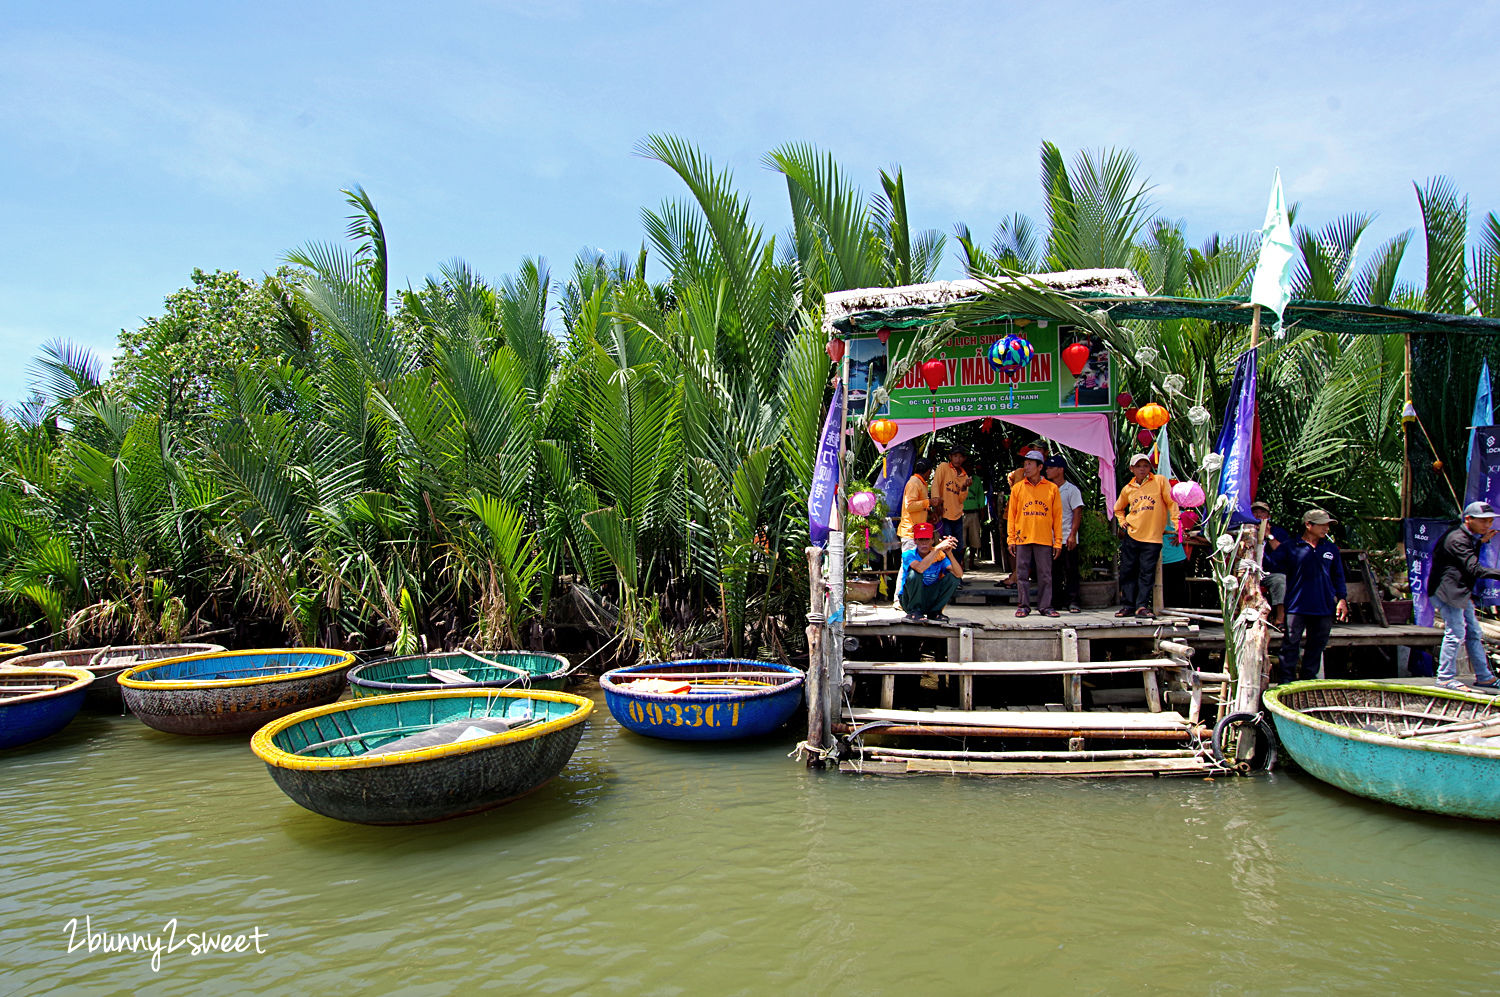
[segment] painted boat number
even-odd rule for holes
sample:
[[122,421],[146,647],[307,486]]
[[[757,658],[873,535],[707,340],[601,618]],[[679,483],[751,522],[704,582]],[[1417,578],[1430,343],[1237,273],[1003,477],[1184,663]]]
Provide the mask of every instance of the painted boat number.
[[664,704],[631,700],[628,709],[628,715],[634,722],[677,727],[737,727],[740,703],[721,704],[677,703]]

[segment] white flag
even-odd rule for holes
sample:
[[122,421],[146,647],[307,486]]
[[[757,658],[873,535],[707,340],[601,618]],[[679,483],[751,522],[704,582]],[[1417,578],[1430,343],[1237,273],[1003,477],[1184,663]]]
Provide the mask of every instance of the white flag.
[[1290,298],[1292,268],[1296,250],[1292,238],[1278,168],[1261,232],[1261,245],[1250,297],[1251,304],[1261,305],[1276,314],[1278,336],[1283,333],[1280,320]]

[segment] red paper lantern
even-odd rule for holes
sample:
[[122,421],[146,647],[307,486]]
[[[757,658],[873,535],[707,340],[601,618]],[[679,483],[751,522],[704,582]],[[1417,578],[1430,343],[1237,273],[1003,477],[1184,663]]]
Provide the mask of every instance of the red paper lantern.
[[841,339],[837,338],[833,338],[828,341],[825,349],[832,362],[837,363],[841,361],[845,354],[846,348],[846,343]]
[[887,344],[891,333],[890,329],[886,328],[881,328],[876,334],[878,340],[882,345]]
[[1061,355],[1064,363],[1074,377],[1078,377],[1090,358],[1090,351],[1087,345],[1080,343],[1075,343],[1062,350]]
[[947,376],[947,364],[941,360],[934,359],[924,362],[919,369],[920,375],[931,393],[936,394],[937,390],[946,384]]
[[1143,428],[1136,433],[1136,438],[1139,444],[1144,447],[1152,444],[1154,440],[1154,432]]
[[1128,407],[1124,410],[1123,415],[1126,420],[1136,424],[1139,410],[1134,407]]
[[988,434],[992,432],[995,421],[993,417],[985,417],[981,424],[981,432]]
[[1131,406],[1133,402],[1133,396],[1128,392],[1122,392],[1117,395],[1116,400],[1117,405],[1123,409]]

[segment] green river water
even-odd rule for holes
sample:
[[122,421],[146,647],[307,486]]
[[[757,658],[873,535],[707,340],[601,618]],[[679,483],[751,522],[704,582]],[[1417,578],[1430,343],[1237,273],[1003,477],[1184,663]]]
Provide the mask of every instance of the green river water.
[[[1370,805],[1293,772],[1249,779],[1077,781],[861,778],[808,771],[786,757],[795,735],[751,744],[679,745],[622,732],[600,704],[568,770],[539,793],[490,813],[427,827],[373,828],[338,823],[302,810],[282,795],[243,739],[189,739],[152,732],[131,718],[83,716],[59,736],[0,756],[0,993],[216,993],[991,994],[1327,992],[1492,993],[1500,989],[1500,947],[1494,913],[1500,870],[1495,828]],[[177,949],[151,953],[88,951],[87,933],[167,935],[177,918]],[[247,952],[192,954],[189,932],[246,934]]]

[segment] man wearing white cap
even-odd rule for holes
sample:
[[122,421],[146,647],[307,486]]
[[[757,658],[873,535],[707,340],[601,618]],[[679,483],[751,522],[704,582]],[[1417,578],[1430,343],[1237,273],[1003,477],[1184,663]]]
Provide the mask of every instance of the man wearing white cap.
[[1500,578],[1500,571],[1479,564],[1479,548],[1496,534],[1493,528],[1496,511],[1488,502],[1476,501],[1464,508],[1462,523],[1451,528],[1440,538],[1434,550],[1429,586],[1430,599],[1443,616],[1444,630],[1437,674],[1437,684],[1441,687],[1460,690],[1466,687],[1457,679],[1457,656],[1460,645],[1465,647],[1476,678],[1475,685],[1489,689],[1500,686],[1488,663],[1473,602],[1474,586],[1480,578]]
[[1171,495],[1168,479],[1154,473],[1154,463],[1146,453],[1131,455],[1129,464],[1133,477],[1121,491],[1114,509],[1115,517],[1126,533],[1121,539],[1119,576],[1123,608],[1115,613],[1116,617],[1155,618],[1151,606],[1157,565],[1161,555],[1163,534],[1169,521],[1174,530],[1178,527],[1179,509]]
[[1052,563],[1060,554],[1065,537],[1063,526],[1060,494],[1056,485],[1042,477],[1044,456],[1038,449],[1024,453],[1022,467],[1023,477],[1013,486],[1009,502],[1007,520],[1009,550],[1016,557],[1018,600],[1017,617],[1027,617],[1031,612],[1029,584],[1033,570],[1037,579],[1039,611],[1042,616],[1059,617],[1052,603]]

